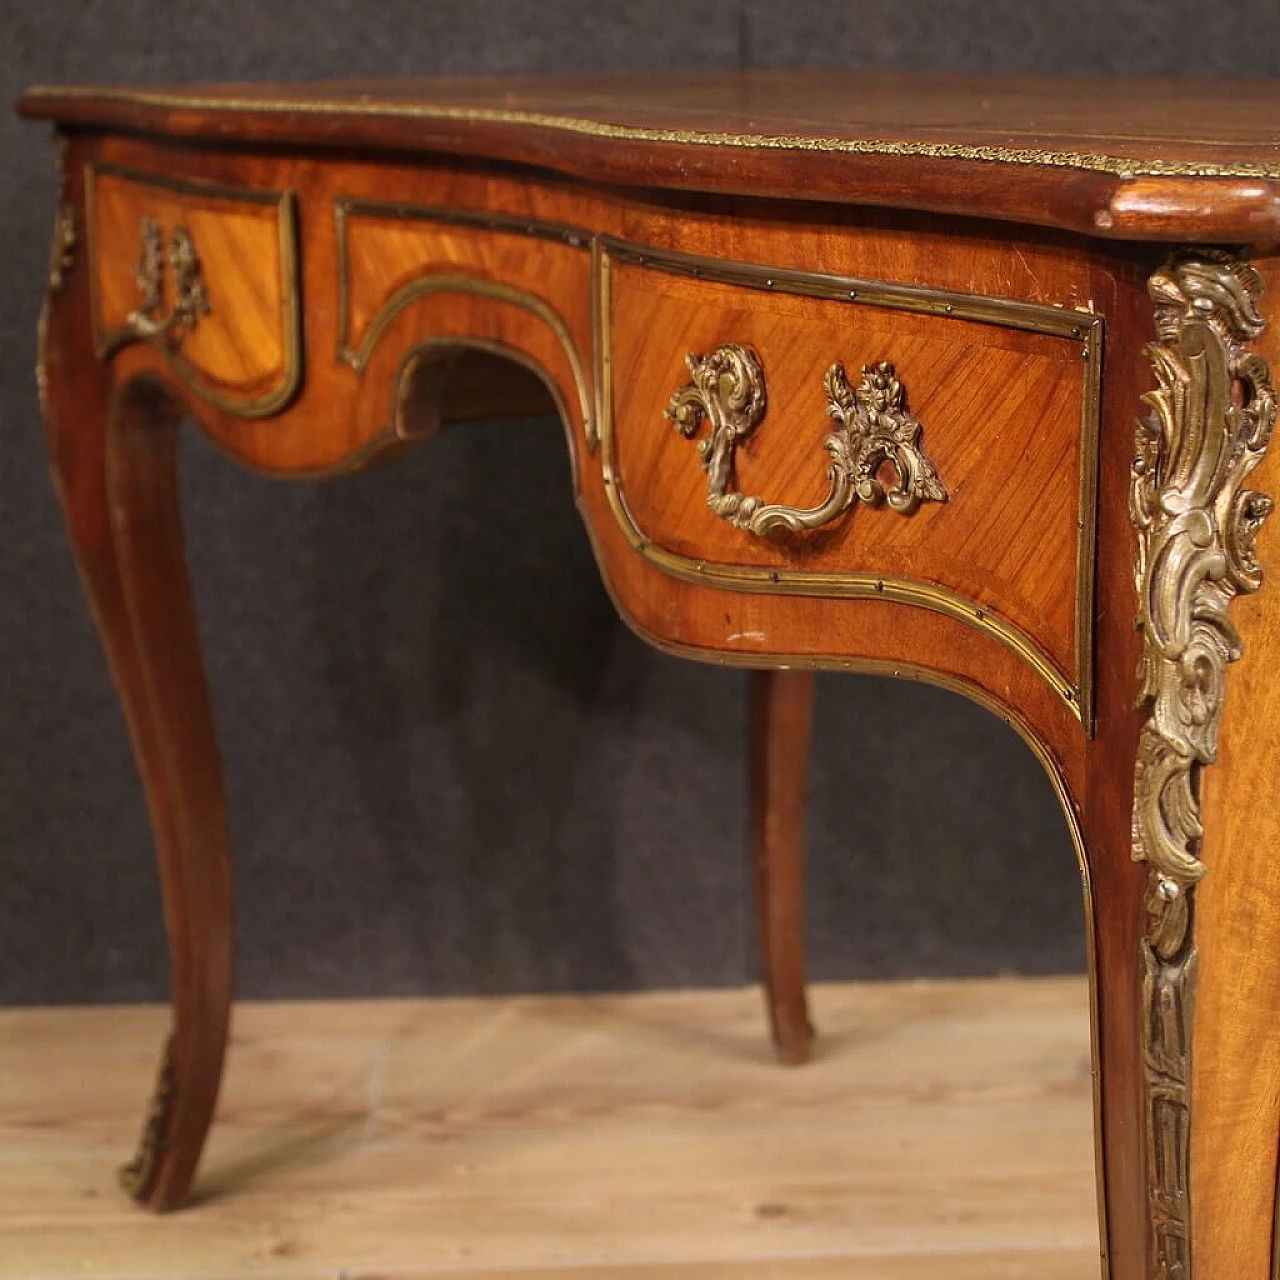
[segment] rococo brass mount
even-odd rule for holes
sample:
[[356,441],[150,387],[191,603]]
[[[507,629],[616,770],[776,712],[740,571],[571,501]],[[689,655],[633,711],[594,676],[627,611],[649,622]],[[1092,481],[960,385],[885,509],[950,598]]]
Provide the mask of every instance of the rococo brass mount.
[[[141,230],[142,247],[137,269],[137,281],[143,302],[129,315],[126,327],[134,337],[147,339],[165,337],[177,342],[195,329],[201,316],[209,314],[210,304],[199,257],[191,233],[183,226],[176,227],[171,234],[166,251],[161,228],[157,220],[150,217],[143,219]],[[165,269],[166,257],[173,276],[173,301],[165,313]]]
[[823,382],[830,416],[837,425],[823,443],[832,458],[826,473],[831,486],[828,496],[814,508],[801,509],[743,494],[732,489],[734,448],[763,420],[767,405],[763,370],[756,354],[746,346],[728,343],[707,355],[689,354],[686,361],[692,381],[674,392],[665,413],[683,435],[692,439],[705,416],[711,423],[710,435],[698,444],[699,458],[709,477],[708,505],[718,516],[759,537],[784,529],[795,534],[830,523],[858,500],[874,505],[884,502],[903,515],[913,512],[922,500],[945,502],[948,496],[932,463],[918,444],[923,425],[905,409],[903,388],[890,362],[863,366],[858,386],[850,387],[844,367],[836,362],[827,369]]
[[1218,250],[1177,253],[1149,282],[1159,340],[1146,347],[1159,387],[1144,398],[1154,412],[1137,424],[1130,511],[1139,537],[1135,571],[1143,643],[1138,706],[1147,713],[1136,756],[1132,857],[1148,864],[1147,927],[1142,941],[1148,1174],[1153,1280],[1189,1280],[1192,1274],[1189,1157],[1192,1029],[1198,955],[1194,940],[1193,888],[1207,870],[1200,858],[1199,771],[1216,760],[1227,668],[1243,651],[1227,609],[1236,595],[1257,591],[1262,579],[1254,541],[1274,502],[1242,484],[1264,455],[1274,424],[1277,407],[1267,364],[1245,345],[1262,333],[1261,276],[1246,262]]

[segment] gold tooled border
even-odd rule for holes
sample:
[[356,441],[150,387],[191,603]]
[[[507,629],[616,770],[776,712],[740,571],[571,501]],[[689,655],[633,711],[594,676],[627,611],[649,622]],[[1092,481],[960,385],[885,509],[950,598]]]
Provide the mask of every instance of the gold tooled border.
[[333,203],[336,244],[337,284],[337,358],[360,374],[394,318],[413,301],[440,293],[461,293],[485,297],[518,306],[542,321],[553,333],[568,360],[575,383],[585,438],[590,448],[596,437],[595,415],[585,369],[569,328],[556,310],[538,296],[508,284],[458,272],[425,275],[405,283],[384,302],[369,323],[358,344],[352,345],[350,329],[350,258],[348,248],[348,222],[352,215],[472,227],[554,240],[586,250],[591,237],[586,232],[561,224],[458,209],[337,197]]
[[[1091,736],[1093,727],[1093,629],[1097,469],[1103,320],[1094,313],[1011,300],[705,258],[666,250],[655,250],[602,235],[595,241],[594,259],[599,331],[598,408],[603,480],[611,510],[632,547],[662,570],[682,579],[761,593],[889,599],[947,614],[989,635],[1019,655],[1061,697]],[[1075,685],[1032,637],[973,600],[932,583],[860,572],[818,572],[722,564],[692,559],[654,544],[640,529],[628,507],[614,468],[611,339],[611,265],[614,260],[719,283],[976,321],[1079,341],[1086,369],[1081,412],[1080,474],[1077,504],[1076,610],[1074,631]]]
[[264,112],[309,116],[349,116],[526,126],[615,141],[665,143],[704,147],[912,157],[989,162],[1028,167],[1066,168],[1130,179],[1141,177],[1202,177],[1280,179],[1280,165],[1250,162],[1232,164],[1133,158],[1110,153],[876,138],[847,138],[793,134],[758,134],[627,125],[547,112],[387,101],[216,96],[155,90],[38,85],[28,89],[23,100],[51,99],[112,102],[168,110],[210,111],[237,114]]
[[[99,360],[106,360],[128,345],[141,340],[163,356],[188,389],[222,410],[246,418],[263,418],[276,414],[288,404],[301,384],[303,359],[300,261],[296,225],[296,197],[292,191],[268,191],[229,187],[173,177],[102,162],[91,162],[85,166],[85,215],[88,252],[91,323],[95,353]],[[280,258],[284,365],[279,386],[262,396],[248,397],[231,394],[211,382],[181,355],[181,350],[162,339],[143,339],[125,326],[107,333],[102,331],[98,292],[95,191],[98,174],[115,177],[134,184],[192,196],[235,203],[276,207]]]

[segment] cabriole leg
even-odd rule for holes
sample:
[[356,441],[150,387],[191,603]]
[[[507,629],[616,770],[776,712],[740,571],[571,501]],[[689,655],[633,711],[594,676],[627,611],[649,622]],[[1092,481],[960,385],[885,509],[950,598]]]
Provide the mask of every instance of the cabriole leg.
[[[1106,745],[1124,742],[1100,716],[1099,761],[1089,787],[1094,796],[1116,795],[1127,778],[1131,807],[1127,850],[1141,879],[1127,888],[1119,872],[1119,823],[1097,826],[1094,867],[1112,867],[1107,886],[1094,877],[1100,916],[1102,1036],[1113,1280],[1265,1280],[1274,1275],[1272,1253],[1280,1114],[1280,896],[1275,788],[1280,769],[1276,676],[1280,644],[1274,598],[1273,532],[1262,532],[1280,476],[1270,441],[1276,410],[1269,366],[1277,344],[1259,309],[1271,264],[1260,271],[1236,254],[1210,248],[1174,252],[1148,283],[1154,319],[1146,411],[1133,437],[1129,516],[1136,544],[1129,589],[1136,587],[1138,677],[1127,693],[1137,716],[1126,759]],[[1115,683],[1122,646],[1099,644],[1100,681]]]
[[115,393],[91,346],[84,271],[54,272],[42,328],[41,381],[54,484],[62,501],[73,552],[124,711],[148,802],[160,866],[172,969],[173,1023],[137,1154],[122,1172],[122,1181],[139,1202],[161,1211],[178,1205],[186,1195],[211,1121],[226,1047],[232,986],[231,875],[221,774],[186,573],[175,474],[176,432],[182,409],[158,382],[139,379]]
[[750,672],[750,698],[752,833],[757,908],[765,992],[772,1035],[782,1061],[797,1064],[809,1059],[813,1034],[807,1003],[803,924],[804,906],[803,851],[806,784],[811,732],[814,676],[812,671],[759,670]]
[[106,485],[120,577],[156,743],[154,757],[144,760],[149,795],[159,854],[172,966],[174,1024],[137,1155],[121,1174],[126,1188],[144,1203],[161,1210],[179,1204],[188,1190],[213,1114],[226,1046],[232,990],[231,868],[220,763],[187,578],[176,479],[176,443],[182,408],[159,383],[139,380],[117,398],[106,446]]

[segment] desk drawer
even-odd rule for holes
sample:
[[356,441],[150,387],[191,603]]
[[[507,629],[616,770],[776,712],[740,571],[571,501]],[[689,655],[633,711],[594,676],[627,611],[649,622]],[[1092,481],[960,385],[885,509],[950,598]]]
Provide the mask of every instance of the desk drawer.
[[298,291],[298,258],[293,197],[285,192],[228,189],[104,165],[90,166],[86,178],[94,335],[100,356],[106,357],[132,342],[145,341],[162,351],[178,375],[199,394],[229,412],[261,417],[282,407],[297,388],[301,367],[301,321]]
[[610,242],[601,251],[601,309],[606,331],[602,447],[613,512],[636,548],[667,573],[738,589],[837,597],[878,596],[959,616],[1014,648],[1078,708],[1088,702],[1100,325],[1093,313],[881,283],[712,262]]

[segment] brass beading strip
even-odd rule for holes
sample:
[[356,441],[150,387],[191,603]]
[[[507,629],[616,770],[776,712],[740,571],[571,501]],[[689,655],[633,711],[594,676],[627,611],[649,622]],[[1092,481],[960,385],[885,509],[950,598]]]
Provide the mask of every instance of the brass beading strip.
[[216,96],[158,90],[101,88],[74,86],[33,86],[24,97],[29,101],[38,99],[100,101],[168,110],[219,111],[229,114],[273,113],[309,116],[346,116],[525,126],[614,141],[663,143],[705,147],[881,156],[900,156],[1080,170],[1129,179],[1140,177],[1216,177],[1280,179],[1280,165],[1260,162],[1222,163],[1149,159],[1145,160],[1099,152],[883,138],[847,138],[798,134],[761,134],[629,125],[539,111],[388,101]]

